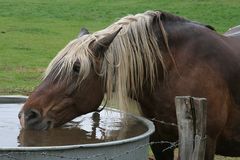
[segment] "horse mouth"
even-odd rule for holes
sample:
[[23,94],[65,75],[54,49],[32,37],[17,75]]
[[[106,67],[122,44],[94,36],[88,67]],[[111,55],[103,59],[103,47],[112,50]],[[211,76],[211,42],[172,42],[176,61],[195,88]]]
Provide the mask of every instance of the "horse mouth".
[[41,120],[43,121],[39,121],[31,124],[25,124],[23,128],[25,129],[32,130],[47,130],[53,128],[53,126],[54,126],[52,121],[48,120]]
[[21,112],[20,111],[18,118],[19,116],[19,120],[21,125],[23,129],[36,130],[46,130],[54,127],[54,125],[53,120],[45,118],[45,119],[42,118],[38,111],[34,110],[31,110],[31,113],[26,112],[25,114]]
[[30,129],[39,130],[47,130],[51,128],[53,128],[50,122],[49,121],[45,123],[43,122],[40,123],[31,127],[29,127]]

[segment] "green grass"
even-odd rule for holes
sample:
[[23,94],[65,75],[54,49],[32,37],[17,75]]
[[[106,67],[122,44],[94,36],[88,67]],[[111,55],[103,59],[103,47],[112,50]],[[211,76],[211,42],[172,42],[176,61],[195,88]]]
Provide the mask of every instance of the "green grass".
[[237,0],[204,0],[200,1],[194,0],[190,1],[182,0],[144,0],[120,0],[122,1],[108,0],[58,0],[53,1],[47,0],[0,0],[0,94],[26,94],[32,90],[40,81],[42,73],[50,61],[60,49],[64,47],[68,41],[74,38],[78,34],[80,27],[86,27],[93,31],[99,30],[109,25],[117,19],[128,14],[133,14],[143,12],[147,10],[161,10],[170,12],[182,16],[186,17],[192,20],[212,25],[220,32],[224,32],[230,27],[234,26],[240,23],[240,12],[239,14],[240,2]]
[[[118,1],[114,0],[43,0],[0,0],[0,94],[29,94],[40,81],[42,73],[50,61],[56,54],[63,47],[72,39],[76,37],[81,27],[86,27],[91,31],[99,30],[109,25],[116,20],[128,14],[133,14],[143,12],[147,10],[163,10],[196,21],[214,26],[218,32],[222,33],[231,27],[240,24],[240,11],[239,13],[240,4],[239,0],[162,0],[122,0]],[[218,160],[223,159],[222,157],[217,157]]]

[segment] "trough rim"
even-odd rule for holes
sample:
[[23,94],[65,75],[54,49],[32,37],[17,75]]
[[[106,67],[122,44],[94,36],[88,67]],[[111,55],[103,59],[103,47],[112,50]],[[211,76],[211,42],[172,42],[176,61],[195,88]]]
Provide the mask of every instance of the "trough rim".
[[[69,145],[59,146],[33,147],[0,147],[0,151],[22,151],[26,152],[27,151],[31,152],[38,151],[42,151],[61,150],[65,150],[83,148],[92,148],[105,147],[119,145],[140,141],[147,138],[152,134],[154,133],[155,129],[153,122],[143,117],[137,116],[130,113],[126,113],[117,109],[106,107],[106,109],[125,114],[133,117],[139,120],[145,125],[147,126],[148,130],[144,133],[140,135],[133,137],[121,140],[112,141],[108,142],[95,143],[89,144],[85,144]],[[28,96],[16,95],[0,95],[0,102],[1,104],[6,103],[23,103],[27,100]]]

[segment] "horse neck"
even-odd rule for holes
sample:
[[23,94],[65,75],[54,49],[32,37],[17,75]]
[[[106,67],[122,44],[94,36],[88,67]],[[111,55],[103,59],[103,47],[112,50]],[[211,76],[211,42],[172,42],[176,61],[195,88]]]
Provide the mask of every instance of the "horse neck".
[[[173,21],[176,19],[165,20],[162,22],[164,30],[164,31],[161,30],[161,34],[157,33],[158,32],[154,33],[158,36],[158,39],[161,39],[160,46],[162,48],[165,58],[166,64],[167,65],[169,70],[171,67],[176,65],[176,58],[180,53],[182,58],[183,54],[189,52],[185,49],[187,48],[191,48],[194,43],[196,45],[201,38],[213,38],[214,36],[218,36],[212,27],[208,27],[207,25],[204,25],[186,20],[184,19],[179,19],[178,17],[177,21]],[[163,33],[162,32],[166,32],[167,37],[166,41],[163,37]],[[188,53],[191,54],[193,53]],[[188,55],[191,56],[193,55]]]
[[[174,24],[174,22],[168,22],[163,24],[168,36],[168,42],[171,53],[176,63],[175,68],[178,68],[178,63],[194,63],[196,59],[200,62],[206,64],[211,68],[220,74],[222,79],[226,82],[229,87],[229,91],[230,91],[236,104],[240,105],[240,85],[238,85],[240,81],[240,74],[239,76],[240,68],[240,63],[239,65],[240,57],[240,53],[239,40],[232,38],[225,37],[215,32],[206,26],[195,23],[187,22],[180,23]],[[170,61],[168,66],[174,66],[174,61]],[[184,58],[186,62],[182,62]]]
[[[159,61],[158,70],[158,84],[162,84],[167,79],[165,79],[168,75],[168,71],[173,69],[177,70],[177,62],[178,64],[176,57],[180,56],[182,57],[183,52],[189,44],[191,44],[194,39],[193,37],[197,37],[197,36],[206,34],[206,30],[212,31],[208,28],[202,25],[188,21],[179,17],[177,17],[171,16],[170,19],[165,19],[161,22],[163,26],[162,29],[159,25],[159,22],[156,21],[153,25],[154,31],[154,33],[158,40],[158,44],[162,54],[164,60],[164,64],[166,68],[166,73],[164,73],[164,71],[160,62]],[[150,90],[147,85],[144,89],[144,92],[149,93],[152,91]],[[193,55],[188,55],[191,56]]]
[[168,43],[173,53],[178,52],[175,50],[178,50],[184,47],[189,43],[193,41],[197,38],[201,36],[206,36],[204,35],[208,34],[213,31],[206,27],[206,26],[195,23],[189,21],[185,21],[176,23],[171,21],[166,21],[168,22],[164,23],[165,27],[164,28],[166,31],[168,38]]
[[[175,73],[180,77],[180,73],[178,69],[179,62],[178,60],[184,59],[186,49],[191,44],[195,37],[206,34],[206,30],[212,31],[206,27],[202,25],[188,21],[183,19],[172,17],[172,19],[166,19],[162,20],[163,29],[160,27],[158,22],[154,24],[154,32],[158,40],[158,43],[161,50],[166,68],[166,74],[164,74],[160,64],[159,67],[159,74],[158,81],[154,90],[150,90],[148,86],[144,86],[143,93],[138,99],[140,104],[143,105],[146,103],[154,103],[154,99],[160,95],[162,91],[168,87],[168,76],[170,76],[172,70]],[[189,51],[189,56],[194,56]],[[166,35],[166,40],[164,37],[164,31]]]

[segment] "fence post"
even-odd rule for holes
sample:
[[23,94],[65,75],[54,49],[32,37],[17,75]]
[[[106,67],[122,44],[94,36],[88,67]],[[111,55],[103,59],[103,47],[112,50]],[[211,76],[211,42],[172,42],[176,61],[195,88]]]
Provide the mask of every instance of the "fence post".
[[206,139],[206,129],[207,107],[207,102],[205,98],[198,98],[187,96],[177,96],[175,99],[176,111],[178,124],[179,142],[180,142],[179,147],[179,152],[180,160],[204,160],[205,153]]

